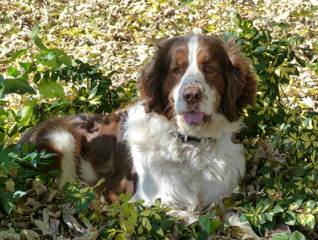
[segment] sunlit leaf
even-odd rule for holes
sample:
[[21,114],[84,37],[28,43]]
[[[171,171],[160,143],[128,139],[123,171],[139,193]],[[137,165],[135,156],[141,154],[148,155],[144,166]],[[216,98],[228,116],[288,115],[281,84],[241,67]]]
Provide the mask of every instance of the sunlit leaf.
[[289,239],[290,240],[306,240],[305,236],[301,233],[298,231],[296,231],[292,233]]
[[37,47],[42,50],[47,49],[47,47],[43,44],[42,40],[38,35],[38,33],[40,28],[38,23],[33,29],[31,33],[31,37]]
[[44,97],[50,99],[48,98],[52,98],[57,97],[62,99],[65,98],[64,90],[62,85],[60,83],[56,82],[50,82],[46,81],[42,83],[38,86],[38,87],[40,94]]
[[25,81],[21,79],[17,78],[8,78],[10,79],[5,79],[3,83],[4,83],[4,94],[15,93],[21,94],[28,93],[34,94],[35,92],[35,90]]
[[25,103],[21,112],[21,116],[20,120],[21,124],[23,124],[25,126],[29,123],[32,117],[34,108],[36,102],[34,100],[30,100]]

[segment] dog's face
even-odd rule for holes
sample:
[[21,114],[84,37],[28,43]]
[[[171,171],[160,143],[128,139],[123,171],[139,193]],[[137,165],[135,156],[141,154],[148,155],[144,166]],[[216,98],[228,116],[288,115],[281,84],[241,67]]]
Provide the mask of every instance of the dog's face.
[[139,82],[141,92],[141,96],[144,100],[147,112],[153,111],[164,115],[169,119],[176,119],[176,123],[183,133],[192,135],[205,129],[212,124],[215,117],[221,114],[230,122],[238,120],[243,107],[254,102],[256,85],[255,76],[247,61],[240,54],[232,42],[226,44],[216,37],[212,36],[196,35],[169,39],[159,44],[157,52],[154,58],[146,68]]

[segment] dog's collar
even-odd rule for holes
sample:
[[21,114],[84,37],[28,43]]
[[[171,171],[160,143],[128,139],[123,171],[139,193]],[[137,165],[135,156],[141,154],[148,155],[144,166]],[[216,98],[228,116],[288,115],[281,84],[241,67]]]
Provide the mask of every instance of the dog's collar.
[[200,143],[204,141],[207,141],[215,143],[216,142],[216,138],[211,138],[213,137],[207,138],[199,138],[192,136],[185,135],[178,132],[177,133],[173,133],[173,135],[179,139],[184,143],[191,142],[195,142]]

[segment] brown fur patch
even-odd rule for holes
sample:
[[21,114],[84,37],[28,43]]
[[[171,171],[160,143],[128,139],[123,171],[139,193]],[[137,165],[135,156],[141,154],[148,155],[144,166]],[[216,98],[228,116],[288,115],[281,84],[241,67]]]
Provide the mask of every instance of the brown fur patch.
[[228,80],[226,93],[223,99],[223,103],[222,109],[226,117],[231,121],[237,120],[239,118],[243,108],[247,105],[252,105],[255,103],[256,91],[256,81],[257,77],[248,59],[243,56],[236,45],[234,39],[230,39],[225,45],[225,49],[227,53],[230,60],[230,64],[228,65],[227,76]]
[[[62,153],[53,148],[48,141],[47,136],[56,130],[62,129],[72,134],[75,140],[75,146],[74,157],[78,175],[80,177],[81,161],[89,161],[93,168],[98,179],[105,178],[106,182],[99,188],[98,192],[104,192],[106,199],[110,201],[116,199],[121,192],[128,192],[133,193],[136,182],[136,178],[132,172],[132,165],[126,144],[122,139],[121,132],[121,126],[125,118],[125,112],[101,115],[85,115],[85,114],[52,119],[43,122],[38,125],[24,134],[19,143],[29,142],[36,145],[39,150],[44,150],[57,154],[51,168],[61,168]],[[97,182],[92,182],[88,184],[94,184]]]
[[[167,77],[172,70],[170,67],[172,63],[173,58],[173,64],[176,64],[178,62],[184,65],[186,60],[182,55],[183,55],[180,51],[186,51],[186,42],[185,38],[181,37],[176,37],[161,42],[158,44],[157,49],[155,55],[151,61],[145,68],[140,79],[138,81],[141,98],[144,102],[145,107],[147,112],[155,112],[166,115],[169,118],[173,114],[168,101],[170,91],[176,83],[174,82],[174,78],[170,77]],[[178,57],[174,56],[175,52],[173,54],[174,57],[172,58],[172,52],[171,52],[174,47],[179,47]]]

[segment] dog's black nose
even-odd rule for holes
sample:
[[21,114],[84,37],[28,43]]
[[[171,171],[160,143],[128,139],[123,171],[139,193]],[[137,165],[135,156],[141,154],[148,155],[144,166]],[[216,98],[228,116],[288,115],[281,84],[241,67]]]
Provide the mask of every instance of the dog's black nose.
[[202,98],[202,92],[200,88],[199,87],[191,86],[186,88],[185,87],[183,94],[183,99],[189,104],[194,104],[200,102]]

